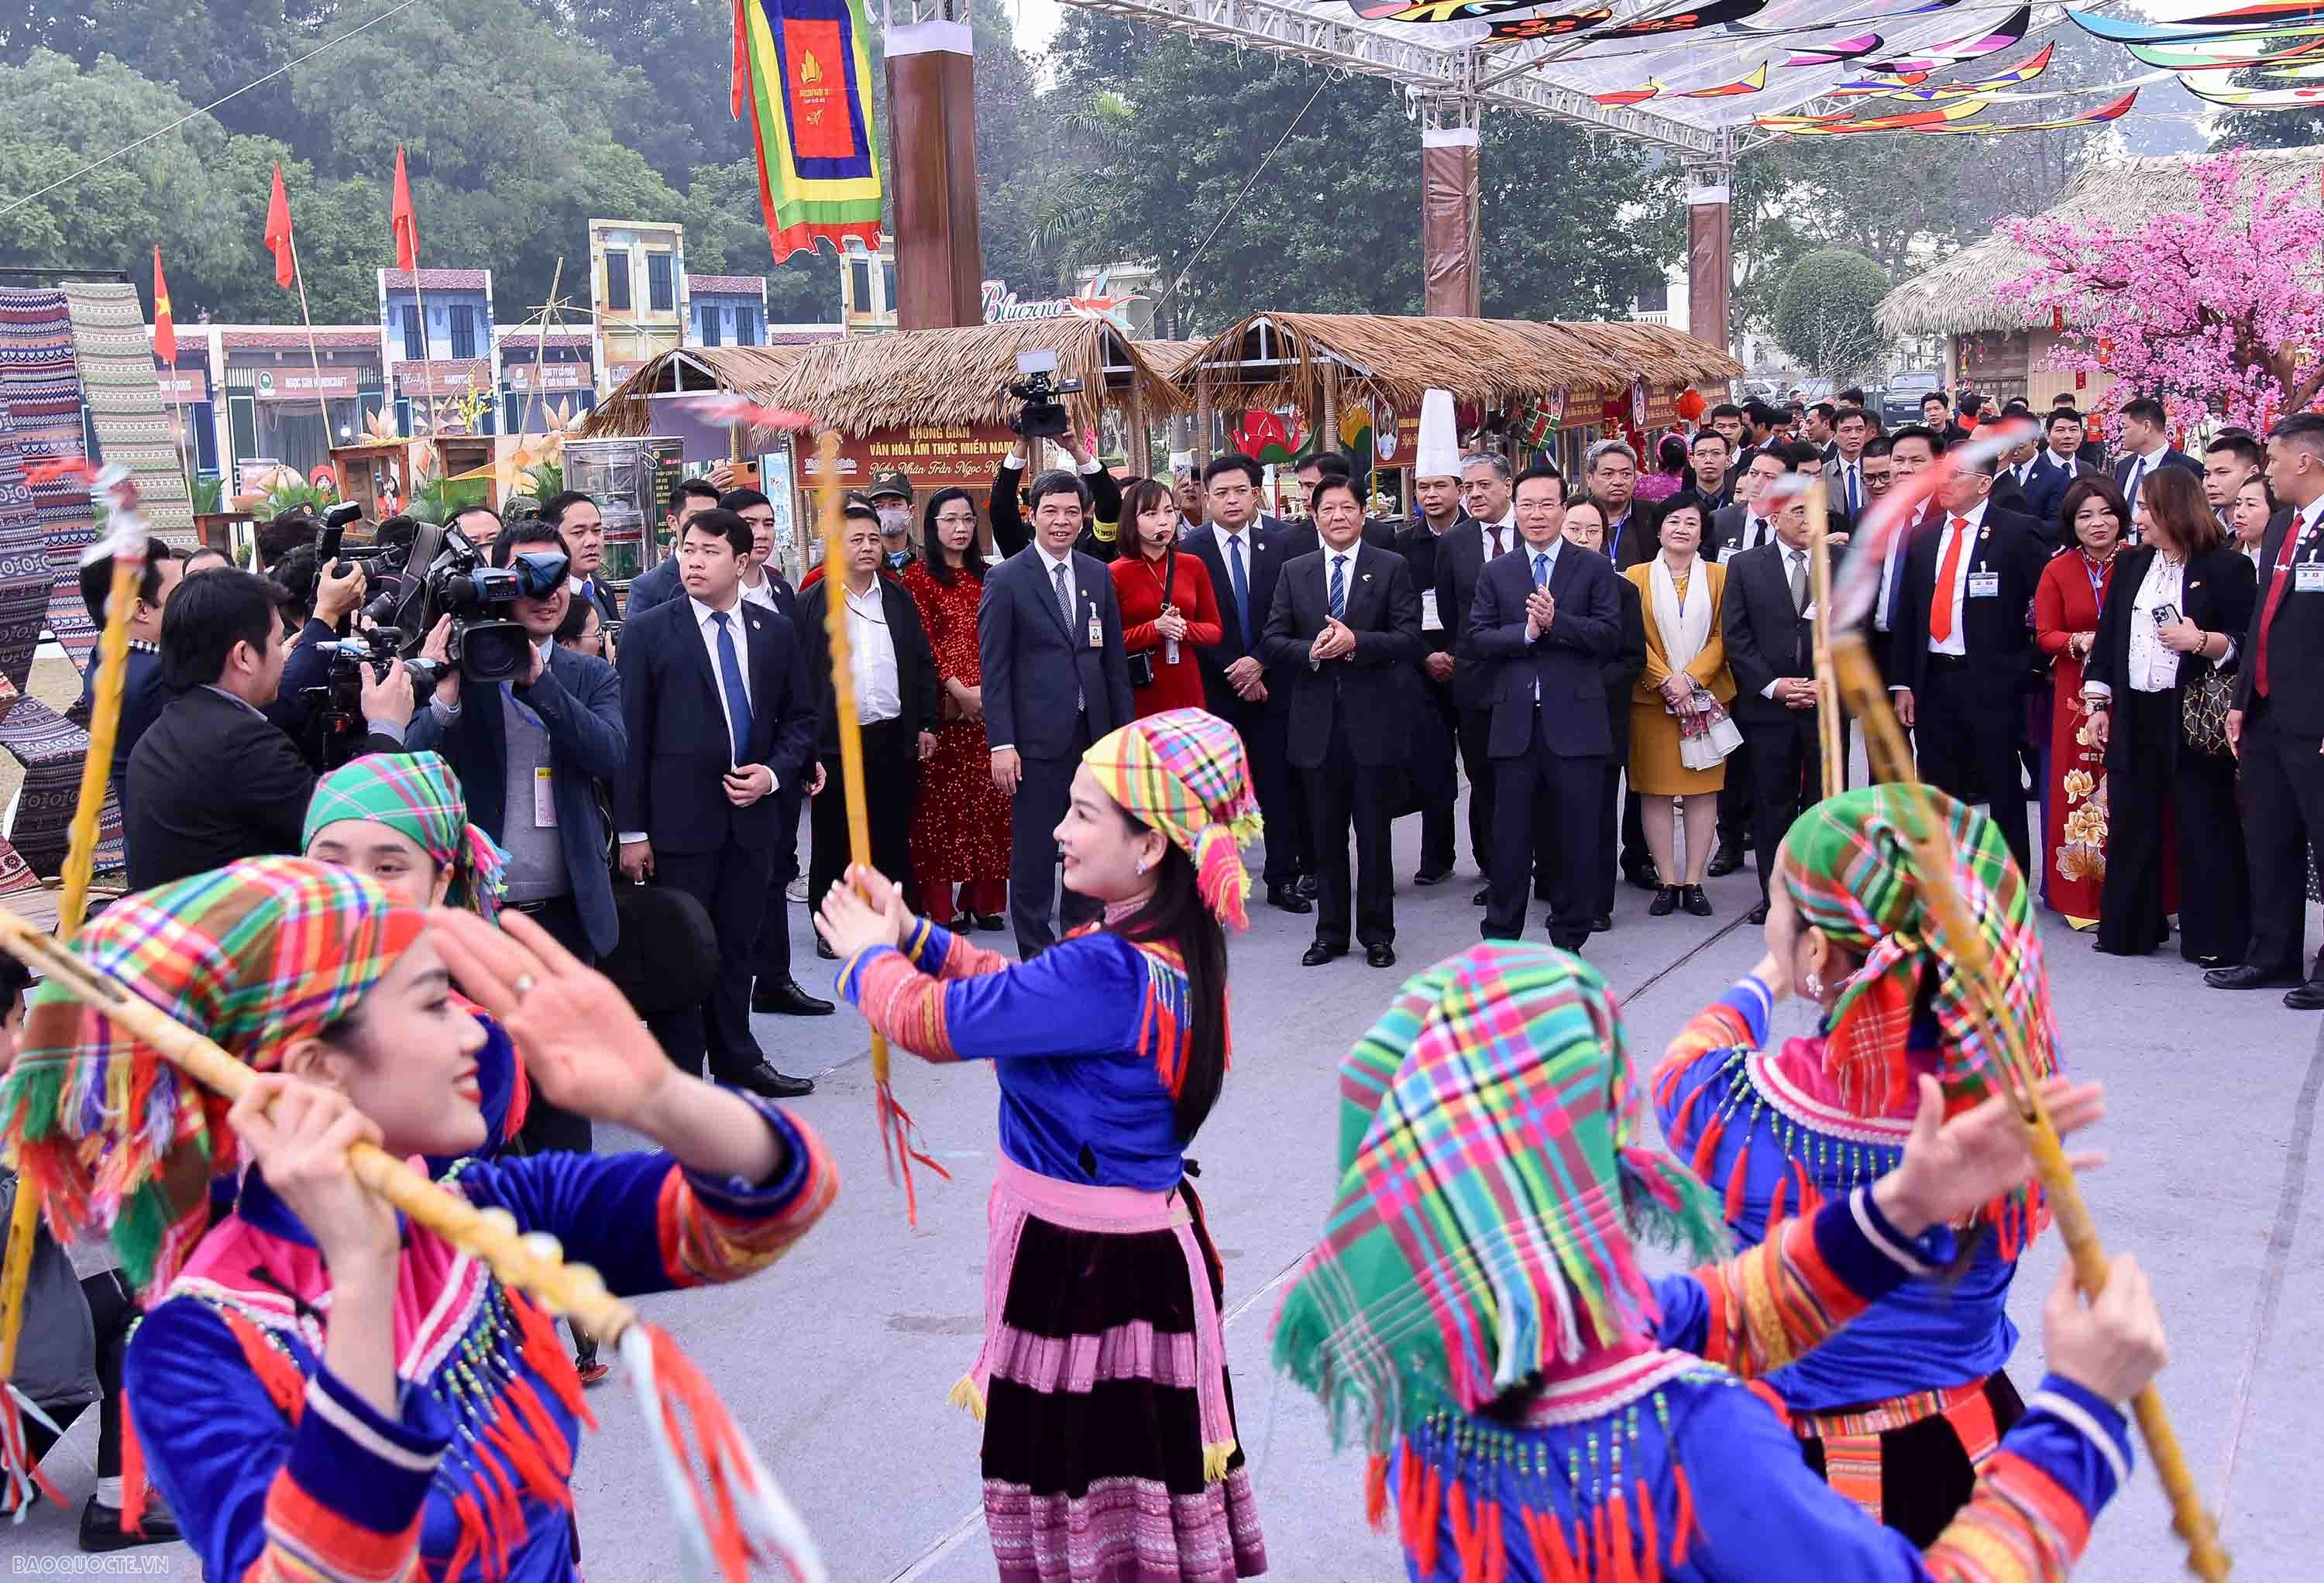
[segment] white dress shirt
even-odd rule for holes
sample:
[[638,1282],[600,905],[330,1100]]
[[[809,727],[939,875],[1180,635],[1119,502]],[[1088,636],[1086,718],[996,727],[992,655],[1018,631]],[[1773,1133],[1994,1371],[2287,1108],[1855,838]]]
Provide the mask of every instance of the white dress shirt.
[[1839,456],[1826,471],[1829,508],[1844,512],[1849,511],[1849,490],[1852,483],[1855,492],[1855,507],[1859,512],[1868,502],[1869,498],[1862,482],[1860,457],[1854,463]]
[[1056,600],[1056,568],[1063,566],[1066,601],[1078,610],[1078,591],[1074,562],[1074,552],[1070,549],[1062,557],[1053,555],[1047,547],[1037,539],[1032,547],[1043,564],[1042,574],[1047,595],[1053,602]]
[[745,580],[741,586],[742,600],[780,613],[779,608],[773,592],[775,579],[761,567],[759,580],[755,585]]
[[887,624],[882,592],[875,575],[871,589],[861,594],[847,587],[845,596],[853,683],[859,721],[866,725],[898,719],[901,712],[898,658],[892,636]]
[[[1546,545],[1537,548],[1521,540],[1515,548],[1525,555],[1528,579],[1536,588],[1545,589],[1554,576],[1559,551],[1565,541],[1561,534]],[[1540,700],[1540,686],[1537,676],[1533,685],[1534,700],[1538,706]],[[1546,557],[1546,565],[1536,575],[1535,559],[1537,556]]]
[[[1808,550],[1804,548],[1796,548],[1781,546],[1782,567],[1785,578],[1787,594],[1791,578],[1796,569],[1803,575],[1810,575],[1807,566]],[[1769,681],[1762,689],[1762,695],[1772,701],[1776,697],[1778,687],[1783,678]],[[1811,582],[1809,608],[1812,608],[1812,586]]]
[[[1518,547],[1521,541],[1516,527],[1515,508],[1513,502],[1508,512],[1498,522],[1487,523],[1480,520],[1479,524],[1484,556],[1487,560],[1494,559],[1498,553],[1505,553]],[[1499,549],[1496,551],[1494,535],[1499,534]]]
[[[1255,521],[1234,529],[1217,524],[1210,525],[1223,565],[1229,569],[1229,586],[1222,592],[1224,597],[1232,599],[1231,571],[1235,558],[1235,548],[1239,543],[1243,572],[1247,584],[1252,574],[1257,525]],[[1253,635],[1246,633],[1246,641]]]
[[1940,642],[1928,626],[1928,612],[1916,612],[1914,618],[1932,632],[1929,652],[1958,658],[1966,657],[1965,620],[1968,583],[1979,559],[1977,548],[1986,515],[1987,502],[1981,501],[1969,511],[1957,514],[1967,525],[1955,529],[1956,513],[1945,513],[1934,566],[1941,572],[1952,535],[1959,531],[1964,538],[1950,596],[1952,612],[1950,635]]

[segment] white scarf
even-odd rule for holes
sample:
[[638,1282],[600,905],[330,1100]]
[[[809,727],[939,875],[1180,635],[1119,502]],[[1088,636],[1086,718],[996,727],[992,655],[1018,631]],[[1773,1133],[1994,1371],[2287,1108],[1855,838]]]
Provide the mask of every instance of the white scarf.
[[1651,596],[1656,626],[1662,637],[1667,661],[1673,672],[1683,672],[1704,649],[1711,630],[1711,598],[1708,564],[1698,555],[1690,574],[1686,600],[1682,606],[1675,582],[1664,557],[1657,553],[1651,563]]

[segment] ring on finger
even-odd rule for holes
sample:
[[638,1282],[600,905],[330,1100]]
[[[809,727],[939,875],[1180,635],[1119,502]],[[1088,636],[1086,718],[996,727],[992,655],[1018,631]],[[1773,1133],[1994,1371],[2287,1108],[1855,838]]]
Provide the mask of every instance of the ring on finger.
[[521,1001],[536,985],[536,980],[533,976],[528,973],[521,973],[512,981],[512,988],[517,999]]

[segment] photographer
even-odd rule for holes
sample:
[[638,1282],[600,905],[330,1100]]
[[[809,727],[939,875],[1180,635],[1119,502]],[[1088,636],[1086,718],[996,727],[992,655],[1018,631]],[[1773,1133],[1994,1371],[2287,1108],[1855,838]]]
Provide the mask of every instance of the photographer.
[[[1085,446],[1079,436],[1069,431],[1056,440],[1074,458],[1087,499],[1083,512],[1083,527],[1074,550],[1101,561],[1111,562],[1117,555],[1116,524],[1120,523],[1123,498],[1120,483]],[[1013,557],[1032,540],[1019,504],[1019,486],[1028,461],[1027,442],[1019,441],[996,470],[991,491],[990,511],[993,542],[1001,557]]]
[[[273,593],[266,578],[223,568],[181,582],[164,607],[161,627],[161,680],[174,695],[130,754],[123,797],[128,881],[137,890],[214,869],[241,858],[301,850],[305,813],[317,777],[287,734],[263,712],[276,700],[285,676],[285,649]],[[391,668],[384,676],[364,670],[360,698],[367,732],[361,751],[401,751],[414,703],[411,684],[401,671]]]
[[286,644],[286,656],[276,696],[261,707],[265,717],[298,742],[308,729],[317,692],[327,685],[331,653],[322,646],[341,636],[349,617],[362,607],[370,594],[369,577],[359,565],[344,559],[325,566],[317,560],[311,541],[285,557],[275,573],[275,581],[289,591],[293,604],[285,620],[305,615]]

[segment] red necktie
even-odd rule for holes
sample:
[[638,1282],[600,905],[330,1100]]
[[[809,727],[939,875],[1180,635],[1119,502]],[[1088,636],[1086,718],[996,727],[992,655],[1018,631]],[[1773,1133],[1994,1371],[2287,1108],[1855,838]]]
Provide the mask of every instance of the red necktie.
[[2270,630],[2284,595],[2294,576],[2293,563],[2306,536],[2305,518],[2296,517],[2286,531],[2286,538],[2260,619],[2254,664],[2254,689],[2256,696],[2268,697],[2270,687],[2268,656]]
[[1950,520],[1950,530],[1937,576],[1932,600],[1930,628],[1932,640],[1941,643],[1950,640],[1953,632],[1953,591],[1969,526],[1967,518],[1954,516]]

